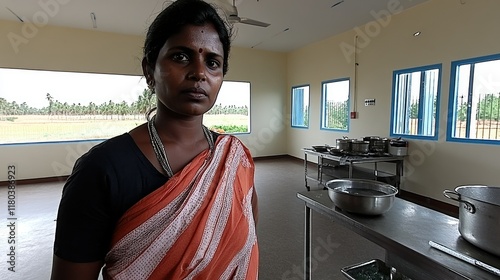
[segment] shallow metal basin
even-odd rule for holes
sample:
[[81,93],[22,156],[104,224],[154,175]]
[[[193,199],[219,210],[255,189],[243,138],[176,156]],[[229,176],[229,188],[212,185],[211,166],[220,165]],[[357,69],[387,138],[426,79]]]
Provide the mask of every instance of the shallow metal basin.
[[353,213],[368,215],[379,215],[389,211],[393,204],[395,196],[398,192],[397,188],[385,183],[373,180],[359,179],[335,179],[327,182],[328,193],[330,198],[336,206],[345,211]]

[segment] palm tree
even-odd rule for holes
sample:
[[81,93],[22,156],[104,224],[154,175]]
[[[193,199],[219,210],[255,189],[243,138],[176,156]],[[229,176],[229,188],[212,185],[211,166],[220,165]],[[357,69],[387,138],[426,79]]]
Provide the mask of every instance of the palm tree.
[[30,112],[30,108],[27,104],[26,102],[22,102],[24,103],[20,104],[20,114],[24,115],[28,115]]
[[153,98],[153,93],[149,88],[145,88],[147,89],[144,89],[142,94],[139,98],[137,105],[139,106],[138,111],[143,115],[145,115],[155,104],[154,105],[155,98]]
[[8,106],[7,100],[1,97],[0,98],[0,120],[3,120],[3,116],[6,115]]
[[54,113],[53,110],[53,106],[54,102],[53,97],[49,94],[51,93],[47,93],[46,96],[47,99],[49,103],[48,111],[49,117],[50,119],[50,116]]

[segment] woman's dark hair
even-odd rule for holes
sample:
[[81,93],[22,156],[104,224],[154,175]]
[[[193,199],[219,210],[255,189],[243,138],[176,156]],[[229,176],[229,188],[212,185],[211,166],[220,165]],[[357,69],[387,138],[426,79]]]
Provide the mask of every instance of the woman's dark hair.
[[231,28],[229,24],[220,17],[216,10],[212,5],[201,0],[177,0],[165,8],[155,19],[149,27],[145,40],[143,52],[148,66],[153,70],[160,50],[168,39],[170,37],[178,33],[181,29],[187,25],[195,25],[200,26],[206,23],[213,24],[217,32],[222,43],[224,59],[223,64],[223,76],[228,72],[228,60],[230,48]]

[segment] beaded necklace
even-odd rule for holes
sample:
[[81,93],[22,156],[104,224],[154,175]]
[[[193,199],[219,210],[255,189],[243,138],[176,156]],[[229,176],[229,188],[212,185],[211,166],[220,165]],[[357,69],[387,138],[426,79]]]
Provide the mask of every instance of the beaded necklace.
[[[158,133],[155,127],[154,122],[156,115],[151,116],[151,113],[157,109],[155,107],[147,113],[147,119],[149,136],[157,159],[159,162],[164,172],[169,178],[174,175],[168,160],[164,146]],[[214,146],[214,142],[210,131],[207,127],[203,125],[202,127],[204,135],[209,145],[209,149],[213,150]]]

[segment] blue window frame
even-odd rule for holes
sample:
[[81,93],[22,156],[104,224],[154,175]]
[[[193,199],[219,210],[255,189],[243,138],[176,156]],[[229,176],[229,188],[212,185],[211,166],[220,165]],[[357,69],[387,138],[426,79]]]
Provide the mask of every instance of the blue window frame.
[[309,128],[309,89],[310,89],[309,85],[302,85],[300,86],[296,86],[292,87],[291,94],[291,126],[299,128]]
[[328,130],[345,131],[349,131],[350,85],[350,78],[343,78],[341,79],[331,80],[322,82],[321,109],[321,129]]
[[438,140],[438,130],[439,108],[441,76],[441,64],[431,65],[393,71],[393,82],[390,131],[391,136],[399,137],[423,139],[434,140]]
[[452,62],[451,67],[451,78],[448,121],[447,136],[447,141],[492,144],[500,144],[500,54],[493,55],[461,60]]

